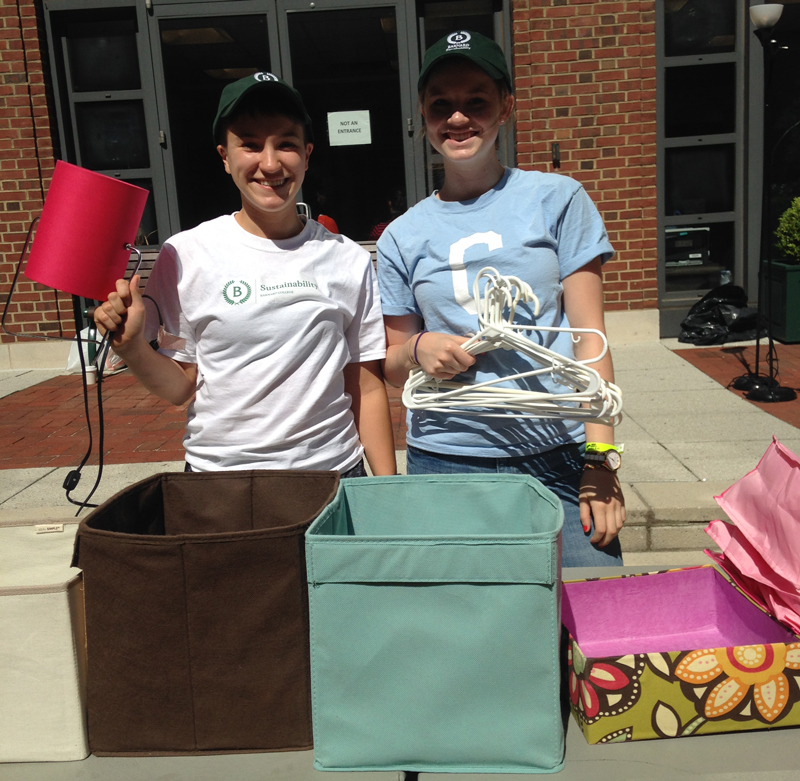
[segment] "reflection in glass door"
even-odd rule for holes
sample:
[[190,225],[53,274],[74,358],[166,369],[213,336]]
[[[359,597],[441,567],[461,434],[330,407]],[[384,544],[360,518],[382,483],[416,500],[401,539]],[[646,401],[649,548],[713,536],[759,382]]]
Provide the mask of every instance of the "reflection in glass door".
[[374,241],[373,228],[414,203],[422,193],[417,194],[413,129],[414,107],[411,99],[408,48],[411,37],[405,32],[406,16],[402,3],[359,8],[335,8],[329,2],[324,10],[293,9],[284,4],[279,17],[284,74],[302,94],[314,126],[315,144],[302,194],[315,219],[323,214],[334,219],[341,233],[357,241]]
[[[263,13],[212,15],[217,3],[204,6],[160,6],[155,10],[162,18],[155,18],[159,46],[154,48],[160,55],[165,93],[158,111],[168,118],[168,132],[163,142],[169,153],[165,157],[171,190],[171,219],[173,231],[190,229],[205,220],[236,211],[241,206],[238,192],[224,169],[212,139],[211,130],[221,91],[227,83],[261,70],[270,72],[273,68],[267,16]],[[236,6],[251,5],[243,2]]]
[[[504,43],[502,20],[502,3],[497,0],[468,0],[468,2],[442,2],[438,0],[417,0],[417,10],[420,15],[423,43],[423,52],[444,36],[456,30],[465,30],[479,33],[497,41],[502,47]],[[428,193],[441,189],[444,181],[443,157],[426,142],[424,146],[425,154],[426,188]],[[499,155],[502,162],[507,165],[514,166],[513,135],[507,132],[499,136]],[[508,64],[511,71],[511,62],[509,58]]]
[[661,98],[658,111],[659,303],[662,336],[677,336],[688,309],[710,289],[729,282],[743,284],[745,231],[744,206],[747,170],[744,139],[747,124],[745,110],[744,6],[724,0],[657,0],[658,92]]

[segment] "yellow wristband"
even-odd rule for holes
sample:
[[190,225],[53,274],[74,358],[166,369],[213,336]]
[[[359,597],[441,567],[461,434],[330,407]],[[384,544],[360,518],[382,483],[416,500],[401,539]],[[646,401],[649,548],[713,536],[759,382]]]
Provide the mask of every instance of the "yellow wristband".
[[624,451],[624,444],[614,445],[606,443],[585,442],[585,453],[603,453],[612,450],[621,453]]

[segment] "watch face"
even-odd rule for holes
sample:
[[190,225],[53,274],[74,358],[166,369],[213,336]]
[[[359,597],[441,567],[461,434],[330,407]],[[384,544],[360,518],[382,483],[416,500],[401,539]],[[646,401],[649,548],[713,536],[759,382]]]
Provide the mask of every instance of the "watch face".
[[607,467],[615,471],[621,466],[621,456],[617,451],[613,450],[610,450],[605,453],[606,458],[605,460]]

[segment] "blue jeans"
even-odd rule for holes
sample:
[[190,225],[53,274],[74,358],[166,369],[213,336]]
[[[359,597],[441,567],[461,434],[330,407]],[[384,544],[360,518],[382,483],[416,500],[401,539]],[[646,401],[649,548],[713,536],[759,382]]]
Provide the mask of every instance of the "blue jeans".
[[584,467],[583,450],[580,445],[566,445],[538,455],[507,458],[481,458],[430,453],[411,446],[407,448],[407,474],[515,473],[533,476],[559,497],[563,505],[565,518],[562,533],[562,567],[604,566],[622,566],[622,554],[618,537],[602,549],[590,543],[592,531],[585,533],[581,525],[579,507],[579,486]]
[[363,460],[355,466],[340,475],[343,478],[349,478],[366,477],[367,475]]

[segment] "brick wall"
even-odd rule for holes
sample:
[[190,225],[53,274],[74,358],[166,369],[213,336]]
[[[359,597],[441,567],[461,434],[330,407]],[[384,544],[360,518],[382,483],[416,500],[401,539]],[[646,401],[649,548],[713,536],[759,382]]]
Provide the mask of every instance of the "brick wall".
[[561,173],[572,176],[584,185],[602,214],[617,254],[604,268],[606,310],[657,308],[656,113],[655,26],[654,0],[513,0],[514,57],[517,103],[516,113],[518,166],[552,172],[551,143],[560,144]]
[[[42,212],[43,199],[55,165],[43,59],[45,35],[41,11],[41,0],[0,0],[0,306],[5,306],[18,259],[31,221]],[[29,281],[21,275],[11,303],[6,325],[12,331],[57,334],[69,334],[72,320],[70,299],[62,294],[57,308],[55,292]],[[2,342],[15,342],[15,338],[2,333]]]
[[[560,172],[574,177],[584,184],[602,213],[618,255],[604,269],[607,310],[657,307],[655,112],[655,37],[653,0],[513,0],[514,51],[517,104],[518,163],[521,167],[552,171],[550,143],[559,142],[562,162]],[[40,213],[55,162],[52,137],[54,118],[48,110],[48,81],[41,0],[0,0],[0,304],[4,306],[29,224]],[[70,298],[55,293],[21,277],[6,321],[11,330],[34,333],[72,333]],[[2,342],[14,341],[14,337],[1,334]]]

